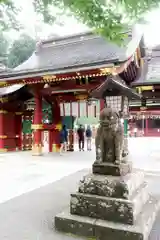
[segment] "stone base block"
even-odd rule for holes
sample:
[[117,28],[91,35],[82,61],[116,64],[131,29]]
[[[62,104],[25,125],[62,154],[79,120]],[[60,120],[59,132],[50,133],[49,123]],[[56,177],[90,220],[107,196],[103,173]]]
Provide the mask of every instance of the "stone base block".
[[95,238],[99,240],[113,240],[117,240],[121,239],[126,240],[147,240],[151,230],[160,206],[159,201],[156,200],[152,198],[150,198],[147,203],[144,207],[142,212],[139,216],[139,217],[133,226],[132,225],[128,225],[116,223],[108,221],[100,220],[73,215],[72,215],[68,212],[64,212],[60,214],[55,217],[55,226],[57,230],[78,235],[81,236],[85,236]]
[[133,171],[133,172],[124,176],[117,177],[113,176],[109,176],[93,174],[89,174],[83,178],[84,179],[80,181],[79,189],[77,190],[81,193],[90,194],[115,198],[130,199],[134,192],[143,184],[144,180],[144,173],[143,173],[139,171]]
[[144,184],[135,192],[130,200],[116,198],[112,198],[94,195],[90,195],[79,193],[71,194],[71,198],[70,207],[71,214],[74,214],[82,216],[92,217],[98,219],[106,220],[123,223],[128,224],[134,224],[135,221],[144,204],[146,203],[149,197],[146,184]]
[[94,174],[106,175],[117,176],[124,176],[129,173],[131,173],[132,169],[132,163],[130,162],[122,163],[119,165],[114,164],[110,163],[97,163],[95,162],[92,167],[92,170]]
[[55,217],[55,226],[56,230],[67,233],[74,234],[80,236],[90,237],[89,238],[95,237],[95,219],[92,218],[82,217],[70,214],[69,211],[66,211],[59,214]]
[[98,239],[102,240],[106,240],[106,235],[108,239],[109,240],[115,240],[119,239],[128,240],[147,240],[151,231],[152,227],[157,215],[158,211],[159,211],[160,203],[159,201],[152,198],[150,198],[150,199],[144,207],[143,210],[140,215],[135,224],[131,226],[127,225],[116,224],[112,222],[103,221],[101,220],[97,220],[95,225],[95,235]]

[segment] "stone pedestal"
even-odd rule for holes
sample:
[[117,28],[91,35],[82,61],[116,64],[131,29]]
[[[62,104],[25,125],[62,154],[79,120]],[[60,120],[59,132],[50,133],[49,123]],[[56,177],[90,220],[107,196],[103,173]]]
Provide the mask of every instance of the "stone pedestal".
[[55,226],[57,230],[78,235],[89,237],[101,240],[117,240],[121,239],[126,240],[147,240],[160,205],[158,201],[150,196],[147,190],[147,186],[144,180],[144,176],[141,172],[135,171],[131,172],[131,163],[126,163],[119,165],[105,163],[97,164],[99,163],[93,165],[93,174],[86,175],[80,183],[78,190],[76,193],[71,194],[70,211],[68,209],[55,217]]

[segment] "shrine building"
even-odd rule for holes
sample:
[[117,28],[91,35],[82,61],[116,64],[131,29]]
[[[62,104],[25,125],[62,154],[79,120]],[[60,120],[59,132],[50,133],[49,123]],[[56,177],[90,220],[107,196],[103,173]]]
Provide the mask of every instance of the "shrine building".
[[[38,43],[34,52],[29,59],[14,69],[6,69],[0,72],[0,152],[23,150],[32,150],[34,155],[41,155],[44,135],[48,139],[49,145],[49,152],[54,152],[59,150],[59,134],[62,124],[66,124],[70,131],[69,138],[69,149],[73,152],[73,123],[75,118],[79,116],[95,116],[100,113],[94,102],[100,100],[100,108],[104,107],[105,101],[107,98],[107,104],[113,107],[118,106],[120,112],[122,105],[126,104],[125,126],[127,126],[128,108],[128,99],[140,98],[140,95],[130,88],[130,84],[142,77],[144,66],[145,50],[144,48],[143,35],[139,33],[133,35],[129,32],[124,46],[120,47],[108,42],[102,37],[95,35],[91,32],[64,37],[49,39]],[[84,104],[83,109],[80,109],[80,102]]]
[[143,94],[143,99],[142,104],[141,106],[141,101],[137,100],[132,101],[130,105],[130,127],[132,130],[135,126],[137,128],[138,132],[142,132],[141,136],[148,136],[146,137],[160,136],[160,109],[159,111],[160,105],[160,46],[157,46],[148,52],[144,61],[144,68],[143,76],[133,83],[132,84],[135,89],[137,89],[137,92]]

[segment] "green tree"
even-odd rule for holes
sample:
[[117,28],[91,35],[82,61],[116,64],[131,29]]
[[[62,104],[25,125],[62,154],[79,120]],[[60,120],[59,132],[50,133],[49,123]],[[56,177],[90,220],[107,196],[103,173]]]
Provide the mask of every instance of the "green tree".
[[7,30],[13,28],[17,30],[20,29],[21,26],[20,25],[16,18],[17,16],[17,14],[20,9],[18,9],[15,5],[13,0],[0,0],[0,32],[6,31]]
[[[59,9],[61,13],[70,14],[75,16],[78,20],[86,25],[93,30],[97,32],[105,37],[110,40],[119,43],[125,37],[124,30],[131,24],[138,19],[143,18],[143,15],[152,9],[159,7],[160,0],[33,0],[33,4],[37,13],[41,14],[43,17],[45,22],[52,23],[56,20],[57,16],[57,11],[54,9]],[[6,14],[2,14],[0,19],[6,28],[5,23],[9,23],[6,21],[4,21],[6,15],[10,18],[10,23],[14,22],[15,18],[15,13],[17,10],[13,3],[14,3],[14,0],[0,0],[0,7],[1,13],[5,10]]]
[[145,0],[34,0],[34,5],[37,12],[42,14],[44,18],[44,21],[50,21],[55,20],[55,16],[53,16],[52,6],[57,7],[63,10],[67,14],[71,14],[75,16],[78,20],[88,26],[88,27],[102,35],[108,39],[117,43],[121,43],[123,38],[126,37],[124,33],[128,26],[134,23],[135,21],[143,19],[144,15],[150,10],[158,6],[159,6],[160,0],[149,0],[151,1]]
[[8,67],[13,68],[19,65],[28,59],[31,55],[35,49],[36,41],[29,36],[25,34],[24,34],[20,36],[20,38],[14,41],[9,51],[8,60]]
[[6,65],[7,61],[7,55],[9,43],[7,38],[6,38],[2,32],[0,32],[0,63],[2,63]]

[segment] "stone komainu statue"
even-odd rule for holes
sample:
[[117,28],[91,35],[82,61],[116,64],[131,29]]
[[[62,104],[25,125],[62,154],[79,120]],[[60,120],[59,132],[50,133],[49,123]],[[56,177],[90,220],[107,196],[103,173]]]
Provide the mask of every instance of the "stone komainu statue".
[[123,147],[124,141],[124,137],[122,123],[121,125],[119,114],[115,112],[110,108],[105,107],[101,112],[100,115],[100,125],[97,131],[96,140],[95,138],[96,154],[96,162],[105,162],[118,164],[121,162],[122,158]]

